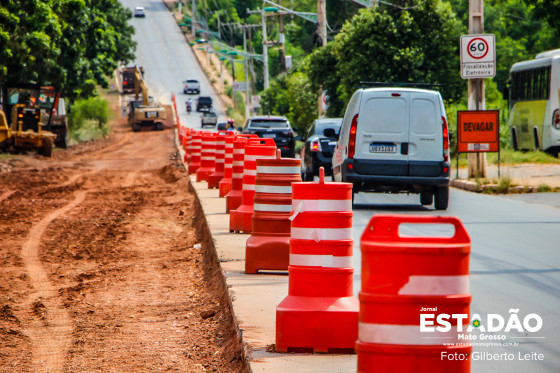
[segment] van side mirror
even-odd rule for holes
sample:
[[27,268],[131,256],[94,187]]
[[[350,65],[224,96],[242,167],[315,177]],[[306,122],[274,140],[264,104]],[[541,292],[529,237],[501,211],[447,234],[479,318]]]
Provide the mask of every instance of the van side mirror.
[[323,135],[326,137],[330,138],[334,138],[338,139],[339,137],[339,136],[333,128],[327,128],[323,131]]

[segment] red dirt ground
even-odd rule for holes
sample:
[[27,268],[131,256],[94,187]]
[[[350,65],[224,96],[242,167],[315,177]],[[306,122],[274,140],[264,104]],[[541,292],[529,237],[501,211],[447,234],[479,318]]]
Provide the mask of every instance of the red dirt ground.
[[132,132],[120,118],[110,138],[58,151],[49,159],[30,154],[15,156],[0,163],[0,372],[143,372],[166,371],[193,372],[240,372],[248,370],[232,316],[226,288],[204,217],[175,150],[173,130]]

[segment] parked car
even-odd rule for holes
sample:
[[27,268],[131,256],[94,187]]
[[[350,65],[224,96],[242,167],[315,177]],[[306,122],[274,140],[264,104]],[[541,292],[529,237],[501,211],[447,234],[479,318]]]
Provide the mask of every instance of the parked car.
[[208,126],[216,126],[218,119],[218,117],[216,113],[212,111],[208,111],[208,112],[203,113],[201,119],[201,127]]
[[213,102],[211,97],[207,96],[199,96],[196,101],[196,108],[197,112],[203,111],[204,110],[209,111],[211,110],[213,106]]
[[294,132],[287,118],[282,116],[255,116],[248,119],[243,128],[238,130],[243,133],[254,134],[262,138],[273,138],[276,144],[277,148],[281,150],[282,157],[295,157],[295,139]]
[[145,11],[144,7],[136,7],[134,11],[134,17],[145,17]]
[[333,180],[353,183],[353,193],[363,192],[419,193],[422,206],[434,203],[436,210],[444,210],[448,208],[450,167],[449,156],[449,136],[447,120],[444,105],[440,94],[435,90],[395,87],[357,89],[348,104],[333,157]]
[[329,119],[319,119],[315,120],[309,129],[305,139],[301,154],[302,166],[302,181],[313,181],[314,176],[318,176],[320,167],[324,167],[326,175],[332,175],[332,160],[333,152],[337,142],[342,122],[342,118],[333,118]]
[[200,83],[198,80],[194,79],[188,79],[183,82],[184,86],[183,90],[184,94],[190,94],[188,93],[196,94],[200,94]]

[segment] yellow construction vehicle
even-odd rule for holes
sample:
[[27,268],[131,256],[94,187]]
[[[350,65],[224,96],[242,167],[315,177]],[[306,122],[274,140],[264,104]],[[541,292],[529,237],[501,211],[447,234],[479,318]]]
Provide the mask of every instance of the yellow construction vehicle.
[[[20,84],[9,86],[3,85],[1,90],[2,94],[2,109],[0,112],[0,148],[17,150],[28,149],[36,149],[40,154],[48,157],[52,156],[53,145],[56,135],[47,131],[43,130],[43,121],[41,119],[41,110],[38,105],[39,90],[39,86],[35,84],[25,83],[18,83]],[[5,115],[6,111],[10,115]]]
[[134,100],[130,100],[129,104],[128,123],[132,126],[132,130],[136,132],[140,131],[142,127],[151,127],[156,130],[163,130],[166,119],[166,112],[163,106],[159,104],[152,98],[148,94],[148,90],[143,78],[141,71],[138,67],[135,67],[134,76],[134,87],[135,93]]

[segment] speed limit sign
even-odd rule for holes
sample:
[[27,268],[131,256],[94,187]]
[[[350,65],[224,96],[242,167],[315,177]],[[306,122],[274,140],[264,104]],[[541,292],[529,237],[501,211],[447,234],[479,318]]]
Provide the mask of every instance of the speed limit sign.
[[461,77],[465,79],[483,78],[494,77],[495,75],[495,38],[493,34],[482,34],[478,35],[465,35],[461,36]]

